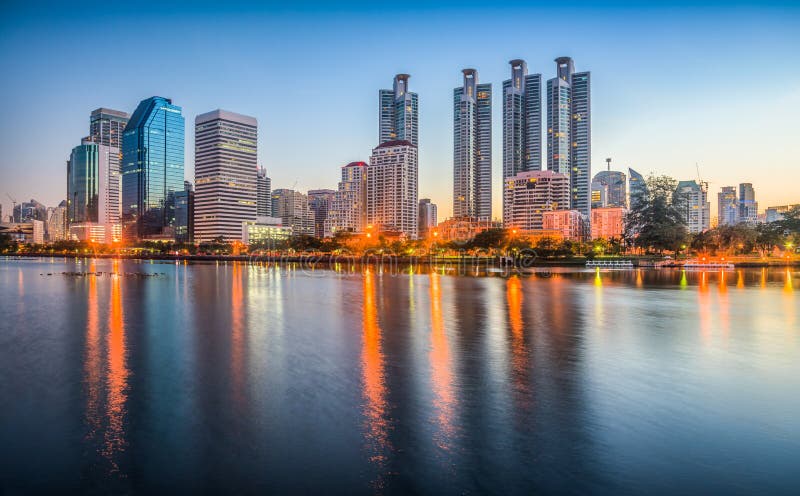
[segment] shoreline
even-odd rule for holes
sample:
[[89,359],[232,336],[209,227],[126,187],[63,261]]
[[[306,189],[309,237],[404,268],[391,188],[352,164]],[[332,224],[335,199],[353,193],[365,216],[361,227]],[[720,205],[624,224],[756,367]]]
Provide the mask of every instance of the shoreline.
[[[313,254],[271,256],[267,255],[180,255],[158,254],[68,254],[33,253],[18,253],[2,255],[2,259],[27,258],[93,259],[111,259],[153,261],[218,262],[257,262],[280,263],[303,263],[331,265],[336,263],[359,264],[372,264],[379,263],[431,265],[450,264],[468,264],[477,266],[538,267],[585,267],[586,258],[563,259],[544,259],[530,260],[520,259],[512,261],[498,257],[433,257],[429,256],[421,257],[368,254],[360,256],[345,255]],[[800,260],[753,260],[729,261],[737,268],[790,267],[800,267]],[[656,268],[651,266],[639,266],[640,262],[652,260],[633,257],[629,258],[620,257],[621,260],[631,260],[635,268]],[[682,264],[669,264],[661,268],[681,268]]]

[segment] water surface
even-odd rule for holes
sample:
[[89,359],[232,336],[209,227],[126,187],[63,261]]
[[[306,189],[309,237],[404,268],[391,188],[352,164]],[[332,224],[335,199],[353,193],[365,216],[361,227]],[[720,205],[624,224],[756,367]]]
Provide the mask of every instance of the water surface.
[[468,277],[417,268],[397,274],[376,267],[310,271],[290,266],[160,263],[107,260],[2,260],[0,269],[0,492],[152,493],[157,491],[477,494],[481,493],[712,494],[792,493],[800,485],[800,272],[789,269],[688,272],[665,270],[603,272],[571,271],[507,277]]

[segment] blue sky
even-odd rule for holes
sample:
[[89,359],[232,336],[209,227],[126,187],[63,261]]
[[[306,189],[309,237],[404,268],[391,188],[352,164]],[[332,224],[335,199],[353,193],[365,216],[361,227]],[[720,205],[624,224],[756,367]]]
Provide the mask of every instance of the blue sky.
[[679,179],[696,179],[695,162],[711,188],[713,210],[719,186],[752,181],[762,206],[800,201],[800,28],[800,7],[787,2],[667,2],[654,6],[632,2],[561,2],[569,7],[513,1],[495,4],[469,1],[436,4],[357,2],[324,2],[275,6],[242,2],[209,2],[36,4],[5,2],[0,27],[0,58],[4,104],[0,119],[0,193],[4,216],[11,210],[6,191],[20,201],[34,198],[52,207],[65,196],[65,162],[70,151],[88,132],[89,111],[102,106],[132,112],[139,101],[153,95],[169,97],[182,108],[187,121],[186,177],[193,180],[193,122],[196,115],[219,107],[254,116],[259,120],[259,161],[268,168],[274,187],[335,188],[341,165],[353,160],[367,160],[377,139],[377,91],[390,86],[395,72],[411,73],[410,89],[420,94],[420,197],[430,196],[439,205],[440,219],[451,214],[452,140],[452,89],[459,84],[462,67],[477,67],[481,82],[492,82],[495,89],[494,129],[495,215],[500,216],[501,127],[500,88],[511,58],[525,58],[530,71],[553,77],[555,56],[572,56],[578,70],[593,71],[593,171],[605,168],[604,158],[612,156],[614,167],[668,174]]

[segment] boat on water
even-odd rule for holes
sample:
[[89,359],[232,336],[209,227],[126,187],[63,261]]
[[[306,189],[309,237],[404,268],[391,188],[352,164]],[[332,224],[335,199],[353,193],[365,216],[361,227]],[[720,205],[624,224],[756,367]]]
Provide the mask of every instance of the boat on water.
[[731,270],[735,269],[735,265],[733,263],[724,261],[704,261],[692,260],[684,263],[682,266],[684,269],[693,270]]
[[632,260],[590,260],[586,262],[586,268],[615,269],[633,269],[634,267]]

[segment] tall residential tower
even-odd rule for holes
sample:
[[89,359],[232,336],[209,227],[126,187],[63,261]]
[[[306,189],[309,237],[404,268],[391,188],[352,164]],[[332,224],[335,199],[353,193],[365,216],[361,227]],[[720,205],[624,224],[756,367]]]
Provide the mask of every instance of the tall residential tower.
[[408,81],[410,77],[408,74],[399,74],[395,76],[392,90],[379,90],[379,145],[388,141],[403,140],[411,142],[414,146],[418,146],[418,94],[408,91]]
[[454,218],[475,217],[487,220],[491,220],[492,200],[492,151],[491,128],[492,108],[491,99],[492,91],[491,84],[478,84],[478,72],[474,69],[463,69],[463,86],[454,89],[454,155],[453,212]]

